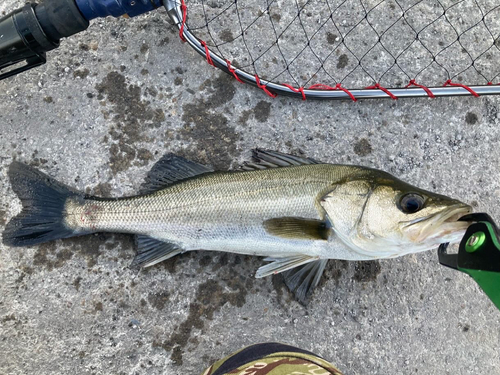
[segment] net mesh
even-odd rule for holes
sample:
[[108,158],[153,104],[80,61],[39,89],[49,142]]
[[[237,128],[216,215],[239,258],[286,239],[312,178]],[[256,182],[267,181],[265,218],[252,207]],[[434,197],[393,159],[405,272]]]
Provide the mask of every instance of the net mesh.
[[500,5],[496,0],[267,0],[186,0],[188,18],[186,25],[193,34],[205,42],[210,50],[230,61],[232,65],[268,81],[291,84],[296,87],[309,87],[316,84],[333,85],[339,84],[351,88],[363,88],[377,83],[385,87],[404,87],[412,80],[426,86],[441,86],[448,80],[470,85],[483,85],[498,81],[500,72]]

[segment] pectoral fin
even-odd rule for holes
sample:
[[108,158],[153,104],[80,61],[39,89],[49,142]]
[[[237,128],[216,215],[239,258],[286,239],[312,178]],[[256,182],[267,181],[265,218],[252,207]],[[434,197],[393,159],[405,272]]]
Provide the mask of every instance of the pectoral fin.
[[260,278],[274,274],[280,273],[316,260],[319,258],[306,255],[299,255],[295,256],[281,258],[265,258],[264,261],[272,262],[263,266],[258,269],[255,276],[256,278]]
[[280,237],[290,239],[319,240],[327,240],[331,231],[326,222],[320,220],[299,218],[295,217],[282,217],[280,218],[275,218],[267,220],[263,223],[264,227],[269,234]]
[[137,250],[137,254],[133,261],[131,266],[148,267],[170,258],[183,252],[176,244],[168,242],[161,241],[151,237],[143,235],[136,235]]
[[319,282],[328,261],[326,258],[312,262],[308,263],[300,267],[287,271],[283,273],[285,283],[294,294],[297,300],[305,305]]

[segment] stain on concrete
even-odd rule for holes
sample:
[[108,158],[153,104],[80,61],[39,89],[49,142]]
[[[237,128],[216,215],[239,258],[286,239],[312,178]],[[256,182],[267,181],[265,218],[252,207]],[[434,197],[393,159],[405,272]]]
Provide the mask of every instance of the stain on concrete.
[[178,366],[182,365],[183,362],[182,357],[182,348],[179,346],[177,346],[172,349],[172,351],[171,358],[174,364],[178,365]]
[[472,125],[476,124],[478,121],[478,117],[475,113],[471,112],[467,112],[466,117],[465,115],[465,120],[467,124]]
[[88,187],[87,188],[85,192],[89,195],[101,197],[111,197],[111,193],[112,187],[110,183],[108,182],[102,182],[92,188]]
[[86,68],[82,69],[79,69],[74,71],[73,74],[74,78],[78,78],[83,79],[87,77],[90,73],[90,71]]
[[342,54],[341,56],[340,54],[337,65],[337,69],[341,69],[345,68],[348,64],[349,60],[347,55],[346,54]]
[[79,276],[73,281],[73,285],[77,291],[79,291],[80,285],[82,279],[83,278]]
[[152,87],[147,87],[145,90],[145,94],[149,95],[153,97],[157,97],[158,95],[158,90],[156,88]]
[[31,276],[29,275],[33,274],[33,268],[28,266],[22,265],[19,267],[20,275],[16,281],[16,285],[18,289],[23,286],[22,284],[26,276]]
[[[282,306],[283,306],[287,303],[291,302],[293,300],[293,296],[289,289],[286,285],[284,281],[284,278],[282,274],[278,274],[276,275],[272,275],[271,280],[272,285],[277,294],[277,302]],[[283,302],[284,296],[286,296],[286,300],[284,301]]]
[[334,45],[337,40],[338,36],[332,33],[333,32],[328,32],[326,33],[326,37],[328,44]]
[[213,271],[211,272],[215,272],[228,265],[229,261],[229,253],[223,252],[225,253],[220,254],[212,266],[211,270]]
[[149,45],[147,43],[143,43],[141,46],[140,51],[142,54],[146,54],[149,50]]
[[261,100],[256,105],[253,110],[253,113],[256,120],[260,122],[266,122],[268,119],[270,115],[271,103]]
[[264,122],[267,121],[270,115],[271,109],[271,103],[262,100],[258,102],[254,108],[250,110],[243,110],[240,115],[238,121],[239,125],[246,125],[251,116],[260,122]]
[[[242,307],[245,303],[248,292],[253,286],[254,278],[246,278],[238,274],[233,270],[227,270],[229,277],[224,277],[225,285],[221,285],[219,281],[211,279],[199,285],[197,290],[195,300],[189,304],[189,314],[185,321],[178,325],[170,337],[166,341],[156,340],[152,343],[152,347],[160,347],[167,351],[171,351],[171,359],[173,363],[179,366],[183,364],[183,349],[189,344],[196,347],[198,343],[197,341],[193,342],[191,337],[194,330],[203,330],[205,326],[206,321],[213,319],[215,313],[219,311],[221,307],[228,303],[233,306]],[[229,287],[230,291],[226,291]]]
[[340,260],[330,259],[328,262],[323,275],[318,286],[319,287],[325,284],[328,280],[333,279],[336,283],[338,285],[344,271],[348,269],[349,262],[344,260]]
[[[34,256],[33,261],[33,266],[43,267],[49,271],[49,272],[61,267],[74,256],[83,257],[86,261],[87,268],[93,268],[97,263],[99,258],[103,253],[102,249],[116,248],[119,244],[124,250],[132,250],[133,246],[133,241],[131,237],[127,235],[107,234],[100,233],[67,239],[62,240],[58,250],[58,246],[59,241],[54,241],[40,244]],[[112,241],[105,242],[112,236]],[[126,256],[126,251],[122,252]],[[76,289],[78,284],[74,284]]]
[[153,307],[159,310],[163,310],[165,306],[169,300],[171,294],[165,291],[163,291],[159,293],[149,293],[148,296],[148,301],[152,307]]
[[49,103],[47,104],[53,103],[53,98],[51,96],[47,96],[43,98],[44,102]]
[[229,43],[233,41],[234,39],[234,38],[230,29],[225,29],[220,32],[219,36],[222,41]]
[[485,98],[485,102],[486,118],[489,124],[495,124],[498,116],[498,108],[495,102],[489,98]]
[[202,256],[199,261],[199,265],[202,267],[205,267],[212,263],[212,256],[208,255],[204,255],[206,256]]
[[106,235],[102,234],[98,234],[96,235],[91,235],[73,238],[67,241],[72,244],[65,245],[69,248],[71,248],[74,253],[76,253],[85,258],[88,269],[93,267],[98,263],[98,259],[101,254],[100,246],[104,244],[106,239]]
[[138,147],[136,143],[147,141],[143,131],[146,126],[153,127],[159,127],[165,119],[165,115],[162,109],[158,108],[152,108],[149,102],[141,99],[141,89],[138,85],[127,84],[125,76],[117,72],[110,72],[101,83],[96,86],[99,94],[97,100],[103,100],[105,96],[112,107],[114,126],[111,127],[109,134],[113,143],[110,147],[110,168],[114,174],[126,170],[133,165],[141,166],[149,162],[152,157],[151,153],[146,149]]
[[[230,166],[233,159],[236,154],[236,143],[239,139],[239,136],[234,129],[228,125],[227,118],[221,114],[216,114],[208,112],[206,108],[191,104],[187,104],[183,106],[184,113],[182,118],[187,125],[182,129],[181,134],[197,144],[190,147],[190,151],[196,152],[196,159],[200,160],[205,164],[211,164],[216,170],[225,170]],[[191,153],[187,154],[183,153],[188,158]]]
[[49,272],[57,268],[61,267],[69,260],[73,257],[73,253],[68,247],[64,247],[58,251],[57,249],[56,242],[49,242],[47,243],[40,244],[37,250],[34,255],[33,262],[34,266],[42,267],[46,268]]
[[219,108],[233,99],[235,91],[232,81],[229,76],[223,74],[213,81],[206,80],[199,89],[210,93],[206,99],[198,100],[194,103],[188,103],[183,106],[183,114],[182,119],[185,124],[180,133],[183,138],[189,140],[190,147],[181,156],[194,159],[206,164],[210,164],[215,168],[219,170],[227,169],[230,166],[233,159],[237,154],[237,149],[236,144],[240,137],[233,127],[228,124],[227,118]]
[[5,225],[6,223],[6,211],[2,210],[0,210],[0,225]]
[[212,109],[217,108],[225,104],[229,103],[233,99],[236,92],[236,88],[234,86],[234,81],[233,77],[225,73],[221,73],[216,79],[212,80],[206,80],[199,88],[200,91],[205,91],[210,95],[204,100],[205,105]]
[[94,303],[94,312],[102,312],[103,310],[103,306],[102,302],[99,301]]
[[169,43],[170,41],[171,40],[167,37],[166,37],[162,39],[161,39],[158,45],[158,46],[162,47]]
[[380,261],[359,261],[361,262],[356,262],[354,272],[354,280],[360,282],[364,282],[375,281],[381,270]]
[[31,160],[29,163],[30,166],[38,168],[39,167],[43,165],[48,163],[48,160],[46,159],[37,157],[38,153],[39,153],[38,150],[35,149],[32,154],[31,159]]
[[16,321],[16,318],[14,314],[12,314],[4,316],[1,320],[2,323],[5,323],[11,321]]
[[354,151],[358,156],[362,156],[363,157],[369,155],[372,151],[372,147],[370,143],[367,138],[363,138],[361,139],[355,143],[354,147]]
[[246,125],[248,120],[252,114],[252,111],[250,110],[243,110],[240,115],[239,120],[238,118],[238,123],[241,125]]

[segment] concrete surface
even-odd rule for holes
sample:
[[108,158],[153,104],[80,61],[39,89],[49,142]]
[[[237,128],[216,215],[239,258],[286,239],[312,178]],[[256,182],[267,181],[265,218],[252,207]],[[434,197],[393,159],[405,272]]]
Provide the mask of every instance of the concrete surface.
[[[0,246],[0,374],[197,374],[215,360],[243,346],[262,341],[277,340],[311,350],[332,361],[347,374],[500,374],[500,313],[469,277],[438,265],[435,251],[371,263],[330,262],[323,281],[306,308],[294,301],[278,277],[255,280],[252,275],[263,262],[258,258],[200,252],[186,254],[139,273],[128,268],[134,254],[131,236],[101,234],[18,249]],[[162,11],[132,20],[105,20],[94,23],[88,31],[63,43],[60,49],[49,54],[48,65],[0,83],[0,227],[21,210],[5,174],[13,159],[30,163],[75,188],[103,196],[122,196],[136,192],[149,168],[166,152],[174,152],[222,169],[235,167],[249,156],[250,148],[261,147],[302,153],[327,162],[359,164],[383,169],[423,188],[459,198],[500,220],[499,99],[495,97],[351,102],[305,102],[283,98],[270,99],[254,88],[242,86],[210,66],[180,43]],[[14,0],[4,0],[0,5],[0,14],[22,5]]]

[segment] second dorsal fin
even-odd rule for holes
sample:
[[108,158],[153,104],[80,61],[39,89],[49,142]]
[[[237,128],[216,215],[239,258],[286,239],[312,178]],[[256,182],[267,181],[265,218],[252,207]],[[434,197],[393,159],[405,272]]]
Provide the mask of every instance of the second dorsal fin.
[[148,194],[162,189],[175,182],[183,180],[206,173],[213,172],[212,168],[205,166],[170,153],[165,155],[155,164],[146,177],[145,181],[141,187],[140,194]]
[[285,167],[314,164],[319,164],[321,163],[311,158],[301,157],[275,151],[266,150],[257,148],[257,149],[252,150],[252,161],[245,163],[241,168],[244,170],[256,170],[272,168]]

